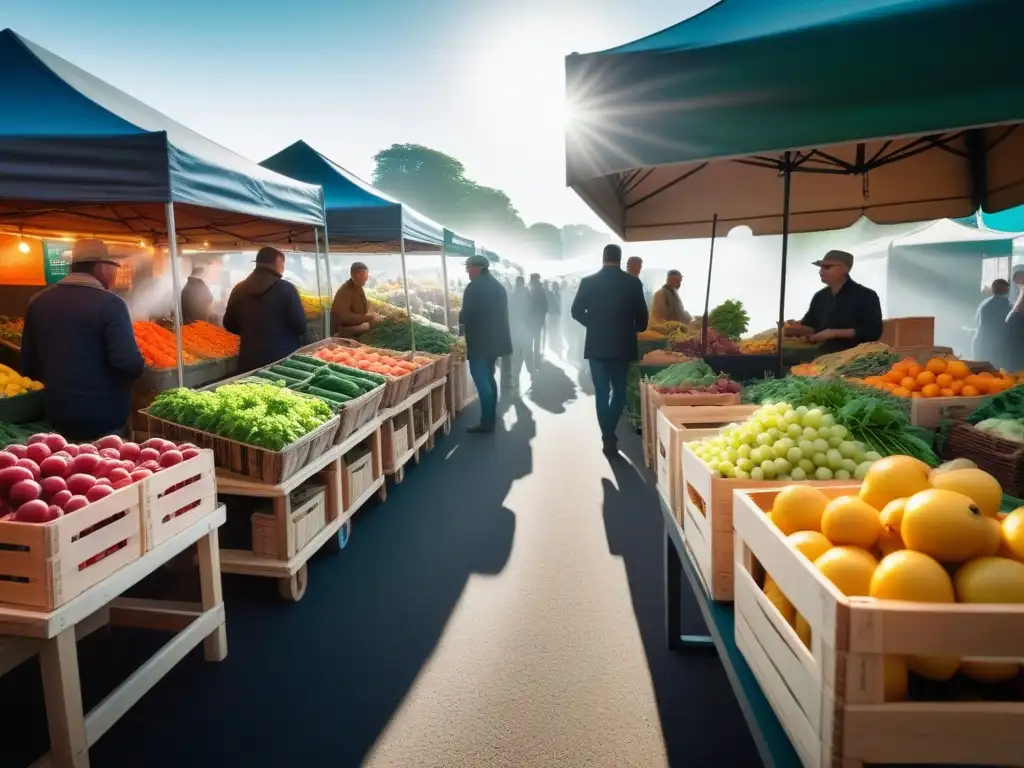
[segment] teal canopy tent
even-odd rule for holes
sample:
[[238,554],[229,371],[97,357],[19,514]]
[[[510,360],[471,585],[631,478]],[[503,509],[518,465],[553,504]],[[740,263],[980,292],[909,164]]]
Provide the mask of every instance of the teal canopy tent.
[[783,234],[779,334],[784,320],[787,233],[845,228],[864,215],[879,224],[965,217],[980,209],[995,213],[1024,203],[1024,85],[1017,51],[1019,32],[1024,26],[1024,2],[1010,0],[722,0],[704,12],[663,31],[611,50],[566,58],[567,105],[571,116],[566,135],[567,182],[610,227],[628,242],[714,236],[719,227],[749,226],[755,234]]

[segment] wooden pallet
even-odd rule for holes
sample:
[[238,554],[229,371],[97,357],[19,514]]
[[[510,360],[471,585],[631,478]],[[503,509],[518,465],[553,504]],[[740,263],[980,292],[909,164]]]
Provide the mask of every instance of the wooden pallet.
[[[806,768],[862,768],[868,764],[989,765],[1024,766],[1024,703],[1017,701],[884,702],[884,656],[1023,658],[1024,654],[1024,605],[936,604],[846,597],[790,545],[765,514],[771,507],[778,490],[737,491],[734,504],[735,545],[735,640]],[[763,568],[810,627],[810,647],[805,646],[795,631],[760,589]],[[823,489],[831,497],[855,491],[856,485]]]

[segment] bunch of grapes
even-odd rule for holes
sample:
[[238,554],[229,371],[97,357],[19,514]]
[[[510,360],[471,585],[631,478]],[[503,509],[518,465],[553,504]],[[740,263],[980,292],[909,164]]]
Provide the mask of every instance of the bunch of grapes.
[[872,463],[882,458],[878,453],[866,450],[862,443],[849,439],[849,433],[825,408],[813,405],[794,408],[785,403],[763,406],[744,423],[728,425],[718,436],[691,443],[691,450],[719,477],[759,480],[838,480],[863,479]]

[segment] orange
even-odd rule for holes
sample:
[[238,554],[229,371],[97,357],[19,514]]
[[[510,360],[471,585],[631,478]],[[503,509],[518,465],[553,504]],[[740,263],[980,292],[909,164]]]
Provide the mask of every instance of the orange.
[[896,385],[890,382],[884,382],[881,386],[882,389],[886,391],[891,393],[895,389],[897,388]]
[[936,377],[933,372],[926,370],[918,374],[916,378],[918,384],[923,387],[935,383]]
[[960,395],[965,385],[963,381],[955,379],[950,385],[949,389],[950,388],[955,395]]
[[939,385],[941,389],[942,388],[948,388],[953,381],[953,377],[947,373],[939,373],[935,378],[935,383]]
[[910,397],[911,393],[910,391],[902,387],[896,387],[890,391],[894,396],[904,398]]
[[902,388],[912,392],[918,390],[918,383],[915,377],[911,377],[909,375],[901,380],[900,385]]
[[981,378],[990,379],[997,378],[989,371],[984,371],[978,374]]
[[961,396],[966,397],[976,397],[980,395],[979,390],[969,384],[964,386],[960,393]]
[[906,369],[898,369],[894,368],[884,375],[885,381],[892,383],[899,383],[902,379]]
[[907,372],[907,376],[911,377],[916,379],[918,375],[923,372],[924,368],[917,364],[913,364],[908,367]]
[[957,360],[947,361],[946,372],[950,374],[954,379],[963,380],[971,373],[968,367],[963,361]]
[[921,392],[925,398],[931,398],[939,396],[940,392],[940,388],[937,384],[931,383],[923,386]]
[[926,363],[926,370],[937,375],[945,372],[946,368],[946,361],[939,358],[933,358]]
[[940,397],[951,397],[956,396],[952,389],[948,388],[940,388]]
[[919,399],[923,398],[923,396],[921,392],[916,392],[916,391],[911,393],[911,398],[914,399]]
[[894,364],[891,369],[892,372],[896,372],[905,373],[913,361],[908,362],[907,360],[902,361]]

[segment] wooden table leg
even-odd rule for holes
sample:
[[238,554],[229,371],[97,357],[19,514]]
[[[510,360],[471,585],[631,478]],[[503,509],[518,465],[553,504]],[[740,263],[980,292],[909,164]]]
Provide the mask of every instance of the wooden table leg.
[[[202,607],[204,611],[208,611],[223,603],[219,550],[218,530],[214,528],[204,537],[198,540],[198,559],[200,576]],[[227,655],[226,625],[222,622],[204,641],[204,655],[207,661],[222,661]]]
[[51,746],[50,765],[74,768],[88,768],[89,759],[79,675],[75,627],[71,626],[52,639],[43,642],[40,649],[40,661]]

